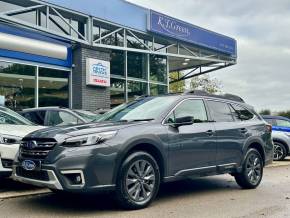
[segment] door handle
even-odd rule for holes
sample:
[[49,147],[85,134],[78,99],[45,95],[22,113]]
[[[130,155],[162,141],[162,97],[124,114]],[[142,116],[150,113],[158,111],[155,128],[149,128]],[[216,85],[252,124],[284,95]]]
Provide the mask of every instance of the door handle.
[[209,130],[206,132],[209,136],[213,136],[214,135],[214,131],[213,130]]
[[249,131],[245,128],[242,128],[241,127],[240,132],[244,134],[248,132]]

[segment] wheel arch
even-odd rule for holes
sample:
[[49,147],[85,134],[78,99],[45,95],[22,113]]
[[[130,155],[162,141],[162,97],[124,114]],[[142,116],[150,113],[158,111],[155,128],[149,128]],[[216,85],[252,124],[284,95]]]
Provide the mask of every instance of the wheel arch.
[[252,148],[257,150],[260,154],[263,160],[263,163],[265,166],[266,162],[266,156],[265,151],[263,146],[263,142],[261,142],[261,141],[257,139],[252,139],[254,140],[250,140],[245,147],[244,152],[244,160],[246,155],[246,154],[248,150]]
[[277,142],[283,144],[286,150],[287,154],[289,154],[290,153],[288,144],[283,140],[278,138],[273,138],[273,142]]
[[135,152],[140,151],[146,152],[152,156],[156,161],[159,167],[160,173],[160,178],[162,183],[164,177],[166,174],[166,170],[167,168],[166,163],[166,159],[161,150],[156,144],[151,142],[145,141],[141,142],[139,141],[134,143],[133,143],[129,146],[122,152],[117,159],[115,167],[113,181],[116,182],[116,180],[120,171],[120,168],[125,159],[131,154]]

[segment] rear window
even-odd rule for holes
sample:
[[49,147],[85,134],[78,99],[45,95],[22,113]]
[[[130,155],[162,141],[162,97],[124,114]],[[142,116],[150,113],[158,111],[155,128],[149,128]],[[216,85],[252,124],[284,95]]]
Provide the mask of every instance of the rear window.
[[250,112],[250,111],[243,107],[239,105],[231,104],[231,108],[233,113],[234,118],[239,121],[243,121],[250,120],[254,118],[254,114]]
[[46,115],[46,111],[42,110],[44,111],[39,111],[29,112],[23,113],[23,116],[34,123],[40,125],[44,125],[45,115]]
[[278,119],[276,120],[277,126],[286,127],[290,127],[290,122],[286,120],[282,120]]
[[273,126],[276,126],[277,124],[275,120],[276,119],[265,119],[265,121]]
[[234,120],[228,104],[226,103],[214,101],[208,101],[208,105],[210,110],[211,116],[212,114],[213,121],[218,122],[233,122]]

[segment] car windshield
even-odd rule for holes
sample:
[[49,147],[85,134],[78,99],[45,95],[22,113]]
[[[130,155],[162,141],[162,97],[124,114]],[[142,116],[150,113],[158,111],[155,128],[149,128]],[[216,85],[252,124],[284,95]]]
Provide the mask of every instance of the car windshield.
[[89,111],[79,110],[74,110],[75,114],[76,113],[88,122],[90,122],[94,120],[98,119],[103,115],[99,114],[95,114]]
[[0,124],[4,124],[21,125],[36,125],[34,124],[19,114],[9,109],[4,107],[0,107]]
[[149,97],[136,100],[127,104],[123,104],[104,114],[100,119],[94,121],[144,121],[148,120],[148,121],[157,119],[164,111],[176,101],[176,97],[172,96],[168,96],[166,97]]

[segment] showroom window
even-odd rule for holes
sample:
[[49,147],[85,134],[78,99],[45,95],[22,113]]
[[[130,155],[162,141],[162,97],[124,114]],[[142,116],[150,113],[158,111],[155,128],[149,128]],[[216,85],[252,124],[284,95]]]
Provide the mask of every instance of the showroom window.
[[125,80],[111,78],[111,88],[110,90],[111,108],[113,108],[125,102]]
[[147,83],[135,81],[128,81],[128,101],[131,101],[135,99],[140,96],[147,95]]
[[128,77],[134,78],[147,79],[147,55],[145,54],[140,53],[128,52],[128,58],[127,56],[128,64]]
[[[14,110],[21,110],[27,108],[32,108],[37,106],[35,97],[38,90],[38,106],[42,107],[47,106],[54,106],[69,107],[69,78],[70,72],[61,70],[44,68],[40,67],[21,64],[12,63],[0,61],[0,99],[4,99],[4,104],[7,107]],[[38,85],[39,89],[36,91],[36,75],[37,69],[39,70],[38,77]],[[1,101],[0,104],[3,104]]]
[[154,96],[166,94],[168,93],[167,86],[163,85],[155,84],[150,84],[150,95]]
[[21,110],[21,109],[34,107],[35,101],[35,77],[36,67],[18,64],[9,63],[5,62],[0,62],[0,95],[4,100],[5,106],[6,106],[14,110]]
[[124,70],[125,72],[125,64],[124,66],[125,60],[124,51],[113,50],[111,54],[111,74],[114,75],[123,76],[125,75]]
[[69,72],[65,71],[43,68],[39,68],[39,107],[52,106],[69,107]]
[[150,80],[153,81],[165,83],[167,82],[167,61],[166,57],[157,55],[150,55]]

